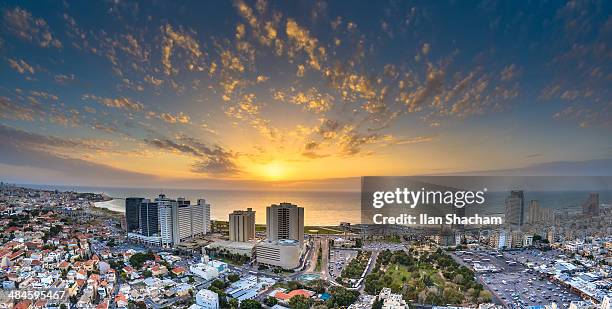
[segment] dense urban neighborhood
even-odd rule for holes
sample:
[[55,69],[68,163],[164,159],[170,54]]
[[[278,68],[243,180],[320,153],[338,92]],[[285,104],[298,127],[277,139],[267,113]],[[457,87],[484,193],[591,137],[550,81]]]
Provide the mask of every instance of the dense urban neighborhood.
[[145,197],[127,198],[125,214],[98,207],[94,204],[110,198],[101,194],[35,189],[2,183],[0,187],[0,256],[1,308],[12,308],[299,308],[539,308],[562,309],[612,308],[612,207],[600,204],[596,195],[587,196],[582,211],[566,210],[552,212],[533,202],[524,210],[521,193],[513,191],[506,201],[506,220],[511,219],[517,205],[529,215],[516,229],[510,225],[467,227],[457,230],[443,229],[434,231],[400,226],[365,226],[344,222],[332,227],[304,227],[304,208],[285,202],[268,206],[265,226],[255,224],[255,212],[251,209],[233,211],[226,221],[210,220],[210,203],[203,199],[193,203],[182,198],[173,199],[162,195],[151,200]]

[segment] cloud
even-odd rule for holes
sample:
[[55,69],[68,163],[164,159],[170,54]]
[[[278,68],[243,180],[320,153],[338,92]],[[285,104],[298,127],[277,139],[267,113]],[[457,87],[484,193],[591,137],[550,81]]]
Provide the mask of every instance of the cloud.
[[54,76],[54,80],[59,84],[65,84],[69,82],[71,82],[75,80],[75,75],[73,74],[58,74]]
[[33,17],[31,13],[16,6],[13,10],[5,9],[4,14],[4,25],[9,32],[22,40],[33,43],[45,48],[49,47],[62,48],[62,44],[58,39],[54,37],[45,19]]
[[196,39],[191,35],[187,33],[180,28],[176,31],[171,25],[167,24],[161,27],[162,37],[163,35],[162,48],[162,61],[163,69],[166,75],[170,75],[178,72],[178,69],[172,65],[171,60],[175,48],[180,48],[186,51],[188,59],[186,65],[189,70],[193,70],[200,69],[200,65],[198,60],[203,54],[200,49],[200,45]]
[[610,67],[610,38],[612,34],[612,19],[609,14],[602,6],[595,2],[583,1],[570,1],[557,10],[554,21],[562,25],[561,30],[562,35],[556,35],[550,44],[552,49],[548,65],[549,69],[545,72],[547,81],[541,90],[539,98],[546,101],[553,100],[562,101],[563,105],[552,115],[556,119],[568,120],[576,123],[581,127],[612,127],[612,98],[609,85],[612,78],[612,71]]
[[174,114],[164,112],[160,113],[157,113],[150,111],[146,113],[148,117],[152,117],[157,118],[167,123],[174,124],[176,123],[187,124],[190,122],[190,116],[182,112],[180,112],[174,115]]
[[400,145],[414,144],[418,143],[429,142],[434,140],[434,136],[416,136],[414,137],[404,138],[395,140],[394,139],[393,144]]
[[273,96],[277,101],[286,102],[302,106],[305,110],[317,113],[323,113],[329,110],[332,106],[334,101],[334,97],[326,93],[322,93],[314,87],[312,87],[305,91],[300,91],[292,87],[289,93],[281,91],[274,91]]
[[[141,184],[143,179],[150,181],[157,181],[157,176],[128,171],[101,164],[66,156],[50,150],[60,148],[77,150],[83,147],[95,147],[96,143],[91,143],[80,140],[71,140],[27,132],[0,125],[0,165],[10,167],[6,169],[2,168],[2,177],[11,177],[10,169],[15,170],[12,177],[29,181],[35,178],[42,183],[57,184],[64,182],[99,185],[104,183],[110,185],[128,185]],[[24,172],[33,172],[34,174],[26,178]]]
[[34,68],[22,59],[8,59],[9,65],[9,66],[20,74],[28,73],[30,74],[34,74],[35,72]]
[[137,111],[141,111],[144,107],[142,103],[138,102],[126,97],[113,98],[109,98],[101,97],[91,94],[86,94],[82,96],[82,99],[87,99],[95,101],[105,106],[110,107],[128,110]]
[[516,65],[512,64],[507,66],[502,70],[501,75],[501,80],[504,81],[510,81],[516,78],[517,78],[520,73],[520,71]]
[[523,167],[510,169],[466,172],[456,173],[456,175],[468,175],[479,176],[483,175],[498,176],[608,176],[612,175],[612,159],[594,159],[596,160],[574,161],[558,161],[534,164]]
[[198,158],[198,161],[193,164],[192,169],[194,172],[220,176],[234,176],[240,173],[240,172],[235,162],[236,154],[217,145],[209,146],[194,138],[185,136],[178,136],[176,141],[167,138],[145,139],[146,143],[157,148],[184,154]]
[[111,144],[108,142],[103,140],[83,139],[71,139],[39,134],[26,131],[0,124],[0,139],[2,140],[2,144],[12,144],[23,148],[43,150],[44,149],[64,149],[77,150],[81,149],[96,150],[108,150]]
[[118,130],[117,126],[113,124],[109,124],[95,123],[94,125],[93,123],[92,129],[100,131],[111,134],[114,133],[116,133]]
[[26,121],[34,121],[35,118],[44,115],[44,114],[40,109],[29,106],[24,106],[20,104],[15,103],[14,101],[7,97],[0,96],[0,118],[10,119],[14,119]]
[[424,43],[422,46],[421,51],[423,55],[427,56],[429,53],[431,49],[431,45],[428,43]]
[[292,49],[287,53],[294,54],[299,51],[304,51],[308,57],[308,63],[314,70],[321,70],[321,62],[320,58],[325,56],[326,53],[324,47],[318,48],[318,40],[310,35],[309,31],[301,27],[294,19],[288,18],[286,25],[286,34],[290,42],[294,43],[288,48]]
[[569,119],[578,123],[580,127],[584,128],[598,126],[612,128],[612,101],[604,105],[599,109],[594,109],[588,106],[569,106],[558,112],[553,115],[553,118],[558,119]]

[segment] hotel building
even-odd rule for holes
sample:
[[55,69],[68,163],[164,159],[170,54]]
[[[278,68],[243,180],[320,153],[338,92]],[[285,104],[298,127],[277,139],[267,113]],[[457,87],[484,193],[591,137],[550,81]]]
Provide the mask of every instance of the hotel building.
[[279,205],[274,204],[266,208],[267,235],[267,239],[271,241],[284,240],[295,240],[299,242],[300,246],[303,244],[304,236],[304,208],[288,203],[280,203]]

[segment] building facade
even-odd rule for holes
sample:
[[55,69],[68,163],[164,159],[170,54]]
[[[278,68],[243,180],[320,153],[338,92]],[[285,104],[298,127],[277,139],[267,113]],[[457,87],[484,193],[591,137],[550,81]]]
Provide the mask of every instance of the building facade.
[[143,198],[135,197],[129,197],[125,199],[125,208],[126,224],[126,228],[127,232],[137,232],[140,228],[140,208]]
[[592,216],[596,216],[599,215],[599,194],[597,193],[591,193],[588,198],[583,204],[582,206],[583,210],[583,214]]
[[229,233],[230,241],[241,242],[246,242],[255,238],[255,215],[256,215],[252,208],[247,208],[247,211],[241,210],[237,210],[229,214]]
[[172,212],[173,243],[176,244],[189,239],[209,233],[210,219],[210,205],[205,203],[205,200],[199,199],[197,204],[193,205],[190,202],[183,199],[178,199],[176,204],[173,205]]
[[510,195],[506,198],[505,203],[505,223],[510,225],[514,225],[519,227],[524,224],[524,196],[523,191],[511,191]]
[[196,293],[196,304],[194,305],[198,306],[198,309],[218,309],[219,307],[219,299],[218,294],[214,292],[206,289],[202,289]]
[[266,231],[268,240],[272,241],[285,240],[295,240],[299,242],[300,246],[303,244],[304,236],[304,209],[290,203],[280,203],[279,205],[274,204],[266,208],[266,217],[267,227]]
[[144,199],[141,204],[140,209],[140,233],[145,236],[157,236],[159,233],[159,211],[157,202],[154,202],[148,199]]
[[296,240],[283,239],[275,241],[269,240],[265,240],[258,243],[256,247],[256,258],[258,263],[273,266],[289,269],[297,268],[300,264],[301,248],[301,244]]
[[[206,203],[204,199],[199,199],[197,204],[192,205],[190,201],[183,198],[173,199],[167,198],[164,194],[160,194],[154,201],[148,199],[138,198],[130,198],[126,199],[126,223],[128,223],[128,234],[129,238],[139,242],[150,244],[158,244],[164,247],[170,247],[179,243],[187,239],[206,234],[210,231],[210,205]],[[139,199],[141,200],[138,210],[138,228],[134,230],[134,210]],[[131,212],[128,216],[128,210]]]

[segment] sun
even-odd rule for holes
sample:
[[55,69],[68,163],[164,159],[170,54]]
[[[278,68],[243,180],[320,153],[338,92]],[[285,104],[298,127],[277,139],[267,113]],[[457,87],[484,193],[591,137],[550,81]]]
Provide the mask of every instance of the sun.
[[265,177],[271,180],[278,180],[284,177],[285,175],[285,169],[281,163],[277,162],[272,162],[263,166],[263,173]]

